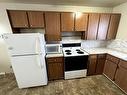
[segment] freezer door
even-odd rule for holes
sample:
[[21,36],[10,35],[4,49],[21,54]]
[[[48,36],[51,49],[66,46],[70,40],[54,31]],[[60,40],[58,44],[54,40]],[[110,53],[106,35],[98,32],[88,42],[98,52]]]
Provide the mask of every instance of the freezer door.
[[36,55],[32,56],[33,55],[29,56],[23,56],[13,57],[11,58],[12,66],[14,72],[19,88],[24,88],[38,86],[43,85],[47,85],[47,74],[45,60],[44,56]]
[[12,34],[4,35],[4,38],[8,46],[8,49],[11,55],[12,56],[21,55],[36,54],[41,53],[45,54],[45,46],[44,48],[45,44],[44,35],[37,33],[34,34],[34,33],[30,34]]

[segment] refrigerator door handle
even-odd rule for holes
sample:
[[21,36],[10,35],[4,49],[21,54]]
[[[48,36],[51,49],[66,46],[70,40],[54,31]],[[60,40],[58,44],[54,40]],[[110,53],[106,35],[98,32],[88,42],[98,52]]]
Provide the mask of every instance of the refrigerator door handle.
[[39,55],[36,56],[38,66],[40,67],[38,68],[42,68],[40,56],[41,56],[39,48],[40,48],[39,45],[39,40],[37,36],[36,40],[35,44],[36,42],[35,47],[35,53]]

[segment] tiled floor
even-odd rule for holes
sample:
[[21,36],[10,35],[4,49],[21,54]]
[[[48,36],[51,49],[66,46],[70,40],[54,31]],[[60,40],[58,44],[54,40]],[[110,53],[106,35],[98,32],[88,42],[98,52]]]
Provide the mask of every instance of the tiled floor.
[[85,78],[69,80],[60,80],[49,82],[50,83],[46,86],[32,88],[24,89],[20,89],[18,88],[14,77],[12,76],[0,76],[0,95],[125,95],[124,93],[111,82],[106,78],[102,75],[98,75],[96,76],[92,76]]

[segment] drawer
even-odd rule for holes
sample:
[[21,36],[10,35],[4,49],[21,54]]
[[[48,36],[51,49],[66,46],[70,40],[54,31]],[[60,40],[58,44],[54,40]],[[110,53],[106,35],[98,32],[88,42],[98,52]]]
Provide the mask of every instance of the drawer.
[[111,61],[117,64],[118,64],[120,59],[111,55],[107,54],[106,59]]
[[127,61],[121,60],[120,59],[119,67],[121,67],[125,69],[127,69]]
[[63,57],[53,57],[51,58],[47,58],[47,62],[63,62]]

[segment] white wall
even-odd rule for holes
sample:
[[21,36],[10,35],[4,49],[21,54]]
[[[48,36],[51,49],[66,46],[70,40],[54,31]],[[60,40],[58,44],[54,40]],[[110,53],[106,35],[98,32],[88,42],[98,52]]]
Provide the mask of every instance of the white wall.
[[127,40],[127,2],[125,3],[124,3],[120,5],[113,8],[113,12],[116,13],[121,13],[121,15],[122,13],[121,18],[118,30],[116,38],[119,39],[123,39]]
[[[64,6],[48,5],[32,4],[25,4],[9,3],[0,3],[0,35],[6,33],[12,33],[12,32],[9,22],[6,11],[6,9],[15,10],[34,10],[49,11],[66,11],[77,12],[75,11],[82,12],[91,12],[106,13],[110,13],[112,12],[112,8],[96,7],[87,7],[83,6],[85,7],[77,6]],[[4,40],[0,40],[0,72],[9,72],[12,70],[10,69],[9,69],[11,64],[10,63],[9,59],[7,55],[6,46],[3,41]]]

